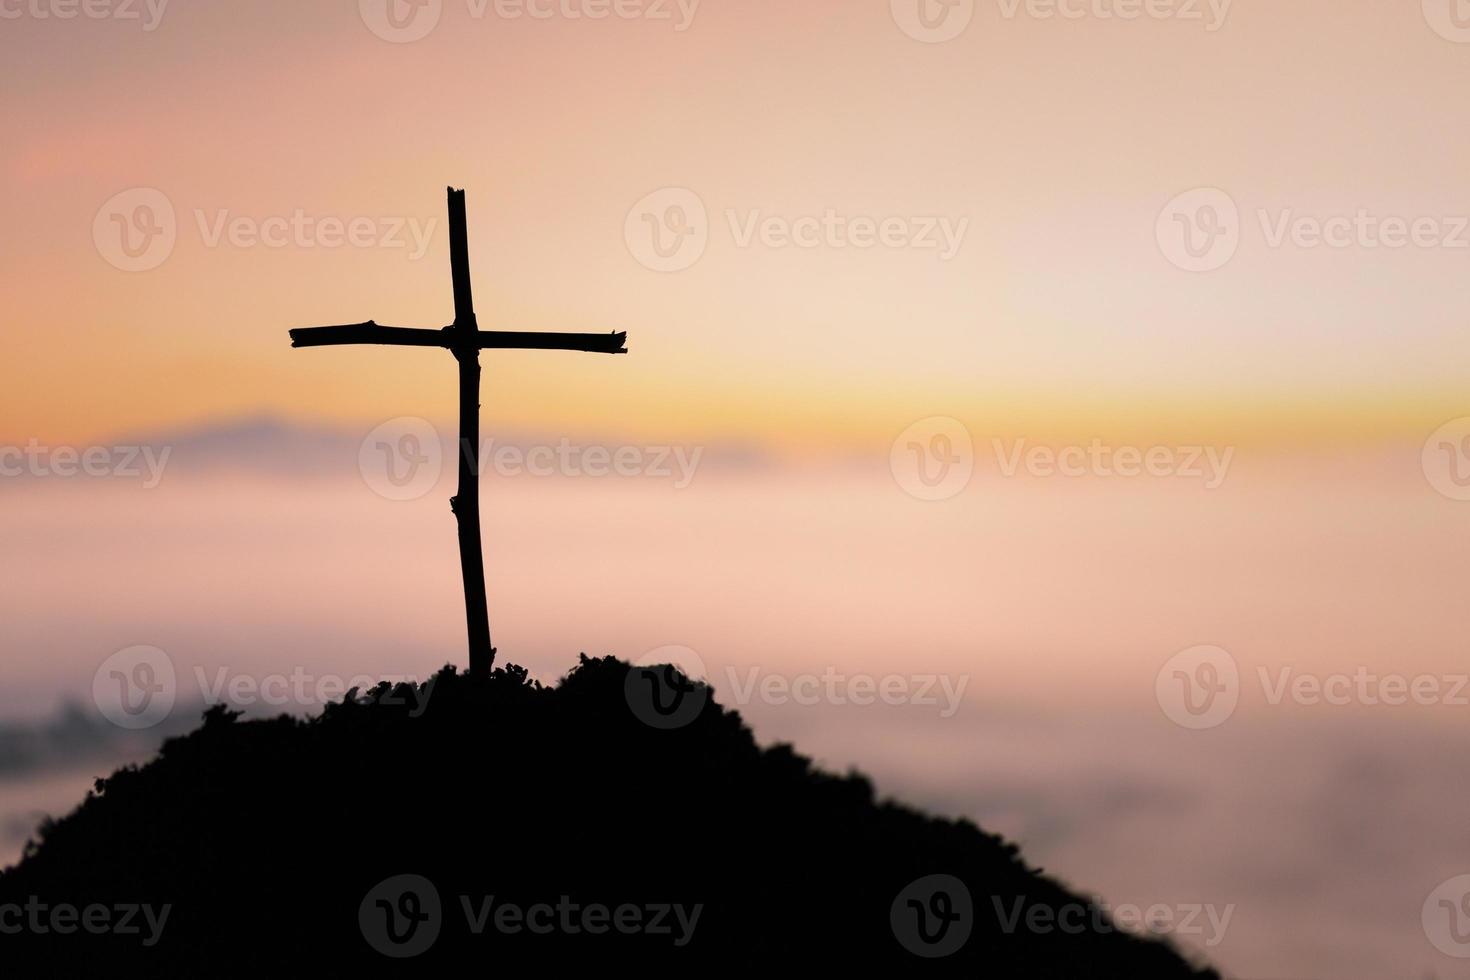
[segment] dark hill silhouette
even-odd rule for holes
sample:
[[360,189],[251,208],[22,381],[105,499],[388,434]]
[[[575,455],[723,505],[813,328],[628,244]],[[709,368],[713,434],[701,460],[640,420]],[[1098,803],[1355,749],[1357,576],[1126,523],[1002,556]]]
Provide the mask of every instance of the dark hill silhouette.
[[[967,822],[932,818],[905,807],[877,801],[866,778],[822,773],[787,745],[761,750],[737,714],[722,709],[701,685],[682,688],[693,719],[676,728],[647,725],[630,707],[660,675],[608,659],[583,659],[559,685],[545,688],[512,665],[481,679],[446,669],[424,687],[380,688],[329,706],[317,718],[243,721],[221,707],[209,710],[201,729],[167,742],[154,762],[114,773],[71,815],[46,825],[20,865],[0,875],[0,903],[45,903],[40,920],[62,905],[104,907],[115,923],[128,905],[171,906],[159,931],[139,912],[131,935],[23,931],[0,939],[7,975],[272,976],[441,975],[472,962],[479,971],[625,966],[655,977],[818,966],[825,974],[898,975],[935,971],[975,977],[1080,980],[1217,977],[1192,967],[1165,943],[1130,936],[1088,919],[1085,932],[1003,927],[1017,907],[1057,910],[1086,903],[1020,860],[1015,847]],[[513,931],[517,908],[551,934]]]

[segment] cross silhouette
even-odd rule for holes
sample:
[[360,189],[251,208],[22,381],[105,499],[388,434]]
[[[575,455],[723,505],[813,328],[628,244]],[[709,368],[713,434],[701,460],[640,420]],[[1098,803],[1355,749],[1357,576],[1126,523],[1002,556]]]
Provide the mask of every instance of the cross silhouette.
[[294,347],[308,347],[365,344],[446,348],[459,362],[459,456],[458,491],[449,503],[456,518],[466,605],[470,674],[484,676],[491,671],[496,651],[491,645],[482,549],[478,490],[480,349],[571,350],[615,354],[626,353],[626,332],[603,334],[497,331],[479,331],[473,305],[468,255],[465,193],[450,187],[448,193],[451,265],[455,314],[454,323],[439,330],[380,326],[372,321],[359,324],[293,329],[290,333]]

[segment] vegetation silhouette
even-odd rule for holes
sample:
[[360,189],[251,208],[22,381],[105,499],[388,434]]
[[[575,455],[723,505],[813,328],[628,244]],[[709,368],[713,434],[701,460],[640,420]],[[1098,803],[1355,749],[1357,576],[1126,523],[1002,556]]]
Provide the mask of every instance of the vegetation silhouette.
[[[1166,942],[1129,935],[1089,917],[1083,930],[1029,929],[1013,909],[1077,907],[1088,902],[1021,861],[1016,847],[964,820],[938,819],[877,798],[865,777],[823,773],[787,745],[760,748],[738,714],[720,707],[709,688],[674,673],[586,655],[557,686],[542,686],[513,664],[481,677],[446,668],[423,685],[383,685],[326,707],[318,717],[244,721],[223,707],[210,708],[197,731],[166,741],[156,760],[103,778],[77,811],[43,826],[20,864],[0,875],[0,903],[171,907],[153,946],[141,935],[39,932],[0,935],[0,958],[10,976],[262,976],[275,969],[322,976],[436,975],[472,964],[485,970],[628,966],[658,976],[679,968],[720,975],[757,968],[885,971],[1046,980],[1216,978],[1214,971],[1190,964]],[[662,718],[686,711],[676,724],[649,724],[645,690]],[[963,885],[926,894],[932,875]]]

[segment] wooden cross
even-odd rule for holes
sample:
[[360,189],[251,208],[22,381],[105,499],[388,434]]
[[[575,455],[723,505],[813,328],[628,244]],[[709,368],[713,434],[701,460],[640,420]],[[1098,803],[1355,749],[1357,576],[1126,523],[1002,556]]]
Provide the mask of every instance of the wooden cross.
[[364,344],[448,348],[459,363],[460,441],[458,491],[449,503],[456,518],[466,605],[470,674],[483,677],[490,673],[496,652],[490,638],[481,538],[478,488],[480,349],[572,350],[616,354],[626,353],[626,332],[597,334],[479,331],[473,307],[468,255],[465,191],[448,189],[450,240],[455,322],[439,330],[380,326],[371,321],[360,324],[293,329],[290,333],[294,347],[307,347]]

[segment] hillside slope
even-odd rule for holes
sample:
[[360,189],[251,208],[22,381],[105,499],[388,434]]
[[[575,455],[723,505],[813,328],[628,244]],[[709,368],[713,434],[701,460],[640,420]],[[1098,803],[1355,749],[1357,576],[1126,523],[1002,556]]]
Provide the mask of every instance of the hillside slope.
[[[0,957],[26,975],[101,975],[132,965],[152,976],[262,975],[284,968],[332,975],[435,975],[467,961],[482,968],[629,965],[658,977],[676,968],[721,973],[754,967],[929,971],[999,978],[1214,978],[1186,964],[1167,944],[1128,936],[1089,916],[1084,929],[1045,927],[1051,916],[1087,903],[1021,862],[1014,847],[966,822],[938,819],[876,799],[865,778],[824,774],[788,747],[759,748],[738,714],[722,709],[704,687],[612,660],[584,658],[557,687],[543,687],[512,666],[482,682],[447,669],[423,687],[379,688],[311,718],[243,721],[216,707],[197,731],[168,741],[155,761],[114,773],[72,814],[49,825],[20,865],[0,875],[0,904],[30,905],[25,929],[0,937]],[[680,724],[647,724],[645,696],[687,712]]]

